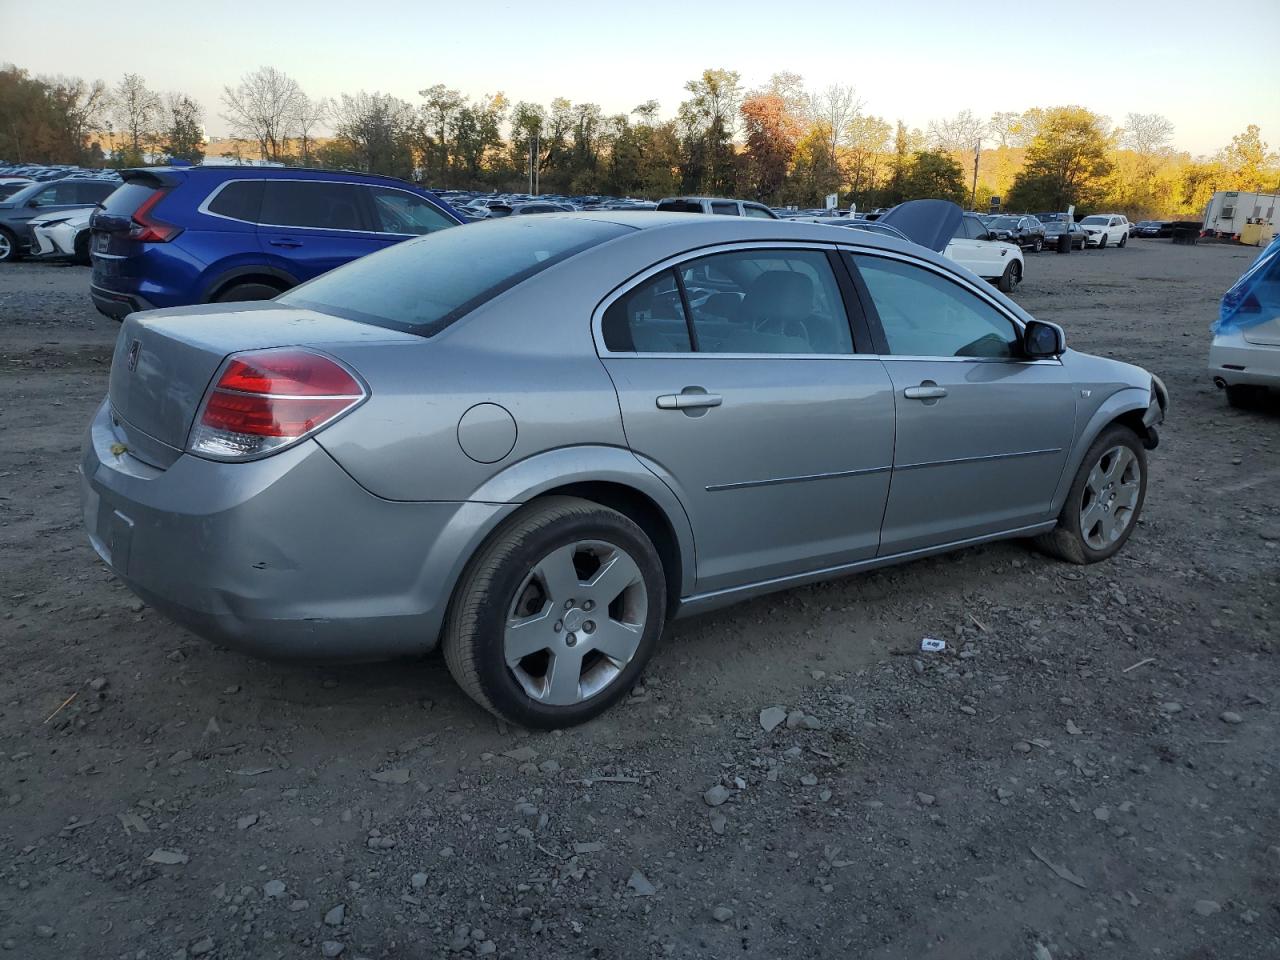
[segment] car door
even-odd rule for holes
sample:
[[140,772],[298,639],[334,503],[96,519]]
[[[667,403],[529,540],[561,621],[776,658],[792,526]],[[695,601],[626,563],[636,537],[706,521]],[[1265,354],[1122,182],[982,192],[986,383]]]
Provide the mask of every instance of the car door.
[[264,180],[261,211],[257,233],[259,245],[271,264],[303,281],[382,248],[386,241],[373,229],[369,220],[362,184],[317,180],[294,180],[270,178]]
[[425,198],[401,189],[377,185],[370,185],[363,188],[369,201],[372,221],[380,246],[389,246],[415,236],[420,236],[457,225],[455,221],[447,216],[437,207]]
[[[616,387],[627,440],[632,450],[672,487],[686,508],[695,535],[697,592],[710,592],[875,557],[892,460],[894,421],[892,386],[883,364],[869,353],[870,341],[855,298],[847,309],[848,275],[841,283],[832,249],[821,245],[741,246],[656,266],[597,312],[597,339],[604,363]],[[859,333],[856,348],[849,321]]]
[[1021,328],[990,296],[937,267],[906,257],[861,253],[851,256],[870,304],[868,316],[896,395],[897,425],[893,476],[882,530],[880,554],[892,555],[1022,528],[1050,519],[1052,498],[1061,476],[1074,433],[1075,391],[1058,360],[1027,360],[1021,353]]
[[978,237],[987,235],[987,229],[978,218],[965,215],[961,219],[952,238],[947,245],[944,255],[978,275],[982,275],[982,252]]

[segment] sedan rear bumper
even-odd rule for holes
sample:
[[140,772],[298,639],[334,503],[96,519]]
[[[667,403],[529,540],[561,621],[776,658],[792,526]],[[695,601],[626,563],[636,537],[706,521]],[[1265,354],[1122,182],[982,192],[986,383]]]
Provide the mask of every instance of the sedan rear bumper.
[[1209,371],[1215,383],[1221,386],[1265,386],[1280,389],[1280,347],[1267,344],[1256,344],[1248,342],[1240,331],[1215,336],[1209,352]]
[[308,440],[277,455],[246,463],[217,463],[184,454],[163,471],[122,451],[105,401],[90,426],[80,465],[83,514],[91,542],[104,561],[140,598],[203,637],[261,656],[321,660],[372,660],[426,652],[435,647],[453,586],[478,542],[517,505],[461,502],[395,502],[377,498],[358,485],[318,444]]

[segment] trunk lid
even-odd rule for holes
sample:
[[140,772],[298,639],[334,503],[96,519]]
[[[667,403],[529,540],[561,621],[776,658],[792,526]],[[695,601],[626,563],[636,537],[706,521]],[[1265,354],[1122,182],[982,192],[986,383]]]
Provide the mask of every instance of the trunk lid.
[[143,250],[143,244],[131,237],[134,213],[159,191],[173,188],[178,182],[176,175],[127,170],[122,172],[124,183],[106,198],[100,209],[90,218],[91,236],[90,246],[93,264],[93,284],[109,288],[140,277],[137,257]]
[[1244,338],[1247,342],[1259,345],[1280,346],[1280,315],[1270,320],[1255,326],[1244,328],[1242,332]]
[[132,454],[156,467],[166,468],[184,449],[192,423],[209,384],[225,358],[232,353],[281,346],[309,347],[323,352],[342,345],[394,341],[421,343],[420,337],[304,309],[281,307],[268,301],[212,306],[198,306],[136,313],[126,317],[118,337],[110,374],[109,398],[116,431]]

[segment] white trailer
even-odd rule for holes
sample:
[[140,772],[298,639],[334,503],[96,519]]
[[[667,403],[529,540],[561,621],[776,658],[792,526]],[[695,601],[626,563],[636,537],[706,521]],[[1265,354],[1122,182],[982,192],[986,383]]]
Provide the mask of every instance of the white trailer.
[[1214,194],[1205,211],[1203,219],[1203,230],[1212,235],[1237,237],[1243,232],[1246,225],[1251,223],[1274,224],[1280,203],[1280,195],[1273,193],[1255,193],[1232,191],[1219,191]]

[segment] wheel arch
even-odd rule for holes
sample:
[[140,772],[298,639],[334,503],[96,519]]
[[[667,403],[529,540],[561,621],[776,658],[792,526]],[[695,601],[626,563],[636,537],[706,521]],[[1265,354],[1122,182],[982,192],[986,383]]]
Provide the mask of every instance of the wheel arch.
[[1101,433],[1113,425],[1119,424],[1131,429],[1148,449],[1154,448],[1156,440],[1154,428],[1146,424],[1145,418],[1152,401],[1151,389],[1131,386],[1116,391],[1102,403],[1079,432],[1056,489],[1052,509],[1053,515],[1057,515],[1061,510],[1076,474],[1085,455]]
[[286,271],[266,264],[249,264],[222,271],[211,281],[206,283],[201,302],[212,302],[232,286],[243,283],[262,283],[278,287],[283,292],[298,284],[298,280]]
[[595,445],[587,447],[569,447],[548,451],[512,465],[486,481],[469,499],[493,502],[526,504],[547,496],[573,496],[596,502],[626,515],[644,529],[662,558],[668,589],[668,607],[693,592],[696,569],[693,531],[686,511],[671,482],[663,478],[659,467],[647,464],[625,448]]

